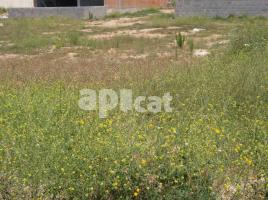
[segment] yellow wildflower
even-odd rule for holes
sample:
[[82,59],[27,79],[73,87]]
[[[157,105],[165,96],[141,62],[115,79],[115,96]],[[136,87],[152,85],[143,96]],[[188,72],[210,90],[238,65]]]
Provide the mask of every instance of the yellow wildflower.
[[177,132],[176,128],[172,127],[170,130],[170,132],[175,133]]
[[154,125],[153,124],[149,124],[148,127],[148,128],[153,129],[154,127]]
[[220,132],[222,131],[218,128],[213,128],[214,132],[218,134],[222,133]]
[[147,161],[144,159],[141,160],[141,165],[144,166],[147,164]]
[[114,188],[117,188],[118,184],[118,182],[116,181],[112,184]]
[[85,125],[85,121],[84,120],[80,120],[80,122],[79,122],[81,126]]
[[138,197],[140,193],[140,191],[141,191],[138,187],[133,194],[134,197]]
[[247,164],[250,166],[253,165],[253,160],[245,156],[244,155],[244,160],[246,163]]

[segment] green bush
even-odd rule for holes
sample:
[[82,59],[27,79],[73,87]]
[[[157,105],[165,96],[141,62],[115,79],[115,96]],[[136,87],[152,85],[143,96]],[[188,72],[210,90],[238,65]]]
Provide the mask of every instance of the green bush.
[[0,15],[6,13],[8,11],[4,8],[1,8],[0,6]]
[[179,33],[177,34],[176,35],[176,41],[177,47],[182,48],[183,48],[185,41],[185,36],[180,33]]

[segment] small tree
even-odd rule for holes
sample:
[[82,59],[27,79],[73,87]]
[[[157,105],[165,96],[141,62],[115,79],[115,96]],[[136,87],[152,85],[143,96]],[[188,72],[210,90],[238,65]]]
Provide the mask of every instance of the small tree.
[[184,37],[181,33],[177,33],[176,36],[176,41],[177,47],[182,48],[183,48],[185,41],[185,35]]

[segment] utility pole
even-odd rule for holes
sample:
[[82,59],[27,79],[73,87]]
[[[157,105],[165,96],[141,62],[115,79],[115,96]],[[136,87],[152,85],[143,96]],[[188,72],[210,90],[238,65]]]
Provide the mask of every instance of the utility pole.
[[77,0],[77,7],[80,7],[81,5],[81,0]]

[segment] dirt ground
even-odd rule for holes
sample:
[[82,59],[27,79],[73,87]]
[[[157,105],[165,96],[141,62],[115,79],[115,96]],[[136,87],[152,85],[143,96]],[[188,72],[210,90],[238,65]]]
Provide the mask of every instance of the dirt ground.
[[[175,24],[172,19],[168,19],[166,24],[156,13],[144,16],[134,16],[129,17],[125,16],[118,18],[109,18],[101,20],[83,21],[80,30],[75,30],[83,34],[76,40],[82,41],[81,44],[68,45],[60,48],[55,45],[51,45],[33,54],[10,52],[0,52],[0,64],[7,67],[0,68],[0,79],[12,78],[22,82],[31,79],[37,79],[51,80],[64,79],[76,81],[90,80],[99,81],[112,81],[116,79],[121,79],[132,78],[136,76],[145,78],[153,75],[155,71],[164,71],[166,67],[176,63],[183,64],[191,62],[196,62],[204,57],[208,56],[215,45],[223,45],[228,43],[221,34],[208,30],[201,25],[199,26]],[[175,35],[179,32],[185,36],[186,40],[184,50],[176,49]],[[57,37],[61,32],[60,27],[52,30],[45,30],[41,32],[42,36],[50,38]],[[195,44],[195,50],[191,53],[187,44],[191,39]],[[0,41],[0,46],[9,44],[12,48],[12,41],[7,40],[5,41]],[[163,19],[167,18],[172,11],[165,9]],[[83,40],[93,43],[95,47],[83,45]],[[1,23],[4,25],[0,29],[5,29],[5,23]],[[156,25],[151,23],[155,21]]]

